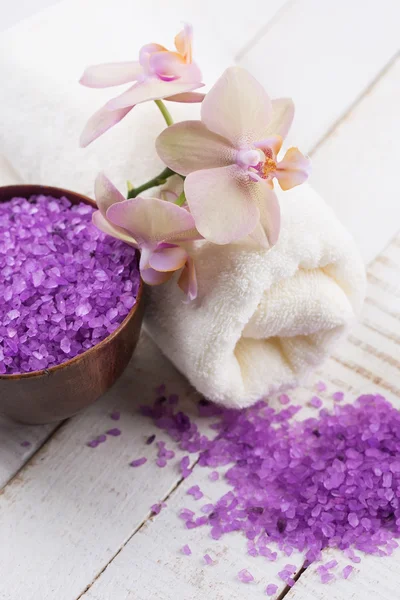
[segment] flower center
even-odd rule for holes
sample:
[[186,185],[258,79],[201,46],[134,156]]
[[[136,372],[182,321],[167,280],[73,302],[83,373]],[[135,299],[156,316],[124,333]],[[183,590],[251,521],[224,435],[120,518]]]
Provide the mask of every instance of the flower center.
[[272,179],[276,170],[277,165],[274,153],[272,149],[268,147],[264,147],[261,149],[244,149],[239,151],[237,157],[237,164],[243,168],[248,174],[252,180],[256,181]]

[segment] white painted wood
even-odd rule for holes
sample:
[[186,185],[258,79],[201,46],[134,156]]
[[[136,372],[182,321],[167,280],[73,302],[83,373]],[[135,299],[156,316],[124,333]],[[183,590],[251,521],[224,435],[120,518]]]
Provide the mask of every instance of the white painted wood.
[[399,159],[398,140],[400,136],[400,58],[398,58],[382,76],[358,105],[351,111],[330,136],[318,147],[313,155],[313,174],[311,180],[312,185],[333,207],[337,215],[354,236],[367,263],[378,254],[396,232],[400,222],[400,199],[398,181],[398,165]]
[[309,152],[332,126],[350,107],[396,53],[399,47],[398,24],[400,17],[400,3],[396,0],[382,0],[377,7],[375,0],[329,0],[322,2],[318,0],[298,0],[292,4],[287,4],[270,26],[261,40],[241,57],[239,63],[250,70],[265,87],[272,97],[289,96],[296,102],[297,115],[289,140]]
[[6,0],[0,0],[0,12],[1,16],[0,25],[0,31],[12,26],[19,22],[19,21],[28,17],[40,11],[57,2],[57,0],[19,0],[16,2],[11,3]]
[[55,429],[56,425],[52,424],[43,426],[28,426],[16,423],[0,415],[0,491],[42,445]]
[[[119,600],[187,600],[201,600],[207,596],[222,600],[236,600],[260,596],[267,583],[277,583],[279,587],[276,597],[284,591],[276,574],[283,564],[292,563],[300,567],[303,561],[300,553],[289,557],[281,556],[278,563],[271,563],[260,557],[253,558],[246,555],[245,540],[241,535],[228,535],[216,543],[209,536],[206,527],[187,531],[177,516],[179,509],[186,507],[193,510],[200,504],[187,498],[187,486],[197,483],[206,495],[205,502],[217,500],[228,488],[222,482],[217,485],[207,481],[208,470],[197,466],[191,479],[180,485],[168,502],[168,508],[155,519],[146,523],[133,537],[83,596],[81,600],[107,600],[114,595]],[[372,304],[366,303],[362,322],[355,328],[350,341],[341,346],[319,375],[328,385],[328,391],[320,395],[325,401],[326,406],[332,405],[331,393],[337,389],[349,389],[347,400],[351,401],[356,395],[363,393],[381,393],[400,408],[400,392],[397,388],[400,380],[400,361],[395,366],[392,359],[396,360],[395,344],[400,335],[400,314],[399,310],[400,288],[400,237],[371,265],[370,272],[379,277],[380,284],[371,279],[368,296],[373,298],[377,288],[390,290],[390,296],[397,305],[397,318],[385,313],[389,303],[382,297],[382,309],[378,314]],[[368,594],[379,600],[396,597],[400,584],[400,575],[397,568],[399,553],[390,558],[369,557],[357,567],[348,582],[341,580],[329,585],[318,584],[315,565],[302,575],[286,598],[295,600],[346,600],[365,600]],[[308,388],[296,389],[290,395],[302,403],[315,392],[316,377]],[[255,578],[255,583],[244,585],[237,581],[236,576],[241,568],[248,568]],[[325,553],[323,563],[333,557],[341,556],[338,571],[350,562],[337,552],[329,550]],[[201,557],[207,552],[218,561],[212,566],[205,566]],[[179,550],[186,542],[192,548],[193,556],[183,557]],[[309,406],[300,413],[299,418],[305,418],[314,412]],[[389,329],[390,337],[384,335]]]

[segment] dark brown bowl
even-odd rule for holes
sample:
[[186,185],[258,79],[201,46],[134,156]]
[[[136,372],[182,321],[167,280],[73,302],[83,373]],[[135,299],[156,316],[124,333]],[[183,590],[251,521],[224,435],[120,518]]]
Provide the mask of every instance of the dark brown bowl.
[[[144,311],[143,282],[141,282],[136,303],[119,327],[103,341],[72,359],[49,369],[14,375],[0,375],[0,412],[18,421],[31,424],[41,424],[68,418],[94,402],[112,386],[127,367],[138,340]],[[12,185],[0,188],[0,202],[5,202],[17,196],[27,198],[33,195],[43,194],[58,198],[65,196],[72,204],[83,202],[95,206],[92,200],[82,195],[60,188],[36,185]]]

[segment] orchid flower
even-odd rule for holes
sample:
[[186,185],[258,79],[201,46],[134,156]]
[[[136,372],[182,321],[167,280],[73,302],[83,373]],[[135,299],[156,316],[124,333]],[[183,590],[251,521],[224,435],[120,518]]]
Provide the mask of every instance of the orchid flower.
[[150,285],[157,285],[168,281],[176,271],[183,269],[179,279],[178,284],[186,294],[189,300],[193,300],[197,294],[197,284],[194,264],[185,246],[185,242],[189,242],[200,238],[199,234],[195,228],[194,219],[188,211],[172,203],[154,198],[143,198],[139,196],[133,199],[126,200],[105,175],[101,173],[97,178],[95,184],[95,197],[99,209],[93,215],[93,223],[102,231],[139,249],[141,253],[139,265],[143,281]]
[[183,30],[175,38],[176,51],[169,51],[159,44],[151,43],[142,47],[139,53],[139,60],[95,65],[87,68],[80,80],[81,85],[93,88],[105,88],[133,82],[133,85],[120,95],[112,99],[91,117],[85,127],[80,139],[80,146],[85,147],[125,117],[135,105],[143,102],[165,98],[175,101],[186,102],[201,102],[204,96],[192,91],[203,86],[201,73],[196,64],[192,62],[192,27],[186,23]]
[[206,96],[201,107],[201,121],[186,121],[171,126],[162,132],[156,143],[158,154],[168,167],[186,177],[184,187],[188,206],[195,219],[196,227],[203,237],[217,244],[227,244],[249,235],[265,248],[274,245],[278,238],[280,226],[280,210],[278,201],[273,189],[272,179],[276,178],[284,190],[303,183],[309,175],[310,161],[296,148],[290,148],[281,161],[276,158],[293,119],[295,109],[290,99],[271,100],[257,80],[244,69],[237,67],[228,68]]

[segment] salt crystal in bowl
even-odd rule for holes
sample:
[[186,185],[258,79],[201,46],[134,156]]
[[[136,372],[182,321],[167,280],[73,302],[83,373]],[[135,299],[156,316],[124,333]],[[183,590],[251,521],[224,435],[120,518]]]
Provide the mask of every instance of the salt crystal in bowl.
[[[71,416],[94,402],[111,387],[127,367],[138,340],[144,311],[143,284],[141,280],[135,303],[125,318],[113,332],[97,344],[78,355],[54,366],[45,369],[15,374],[0,374],[0,412],[13,419],[24,423],[39,424],[60,420]],[[35,185],[12,185],[0,188],[0,203],[7,202],[14,198],[28,198],[41,195],[54,198],[67,198],[73,206],[82,203],[95,207],[95,203],[85,196],[59,188]]]

